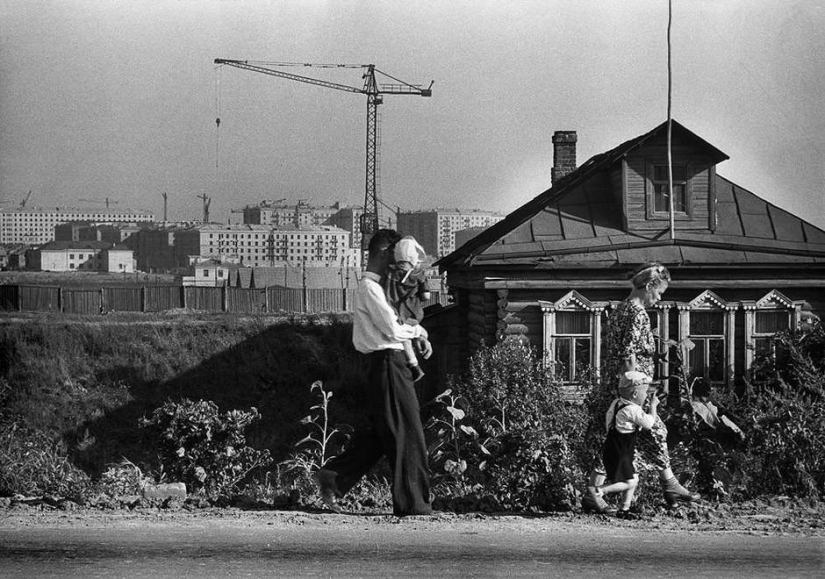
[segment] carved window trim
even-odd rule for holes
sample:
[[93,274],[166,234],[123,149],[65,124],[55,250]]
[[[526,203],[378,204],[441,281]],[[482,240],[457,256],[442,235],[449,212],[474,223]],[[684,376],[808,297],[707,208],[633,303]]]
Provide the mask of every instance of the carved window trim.
[[[585,337],[590,340],[589,355],[589,364],[592,371],[598,376],[600,370],[602,314],[608,303],[602,302],[594,302],[586,298],[573,289],[557,301],[548,301],[538,300],[543,316],[543,357],[545,365],[555,372],[560,363],[556,358],[556,346],[559,339],[574,339],[578,337]],[[585,334],[558,334],[557,329],[557,315],[561,312],[589,312],[589,332]],[[576,383],[575,368],[566,368],[567,374],[561,377],[561,381],[565,383]]]
[[[679,313],[679,342],[688,339],[695,343],[703,342],[703,353],[702,370],[707,374],[711,341],[720,337],[723,341],[723,347],[722,376],[712,380],[714,384],[727,385],[733,383],[735,356],[735,312],[740,306],[740,302],[728,302],[710,290],[706,290],[689,302],[676,303]],[[720,312],[723,317],[723,327],[721,333],[713,334],[699,334],[691,332],[691,315],[700,312]],[[683,362],[689,367],[691,355],[697,355],[689,353],[688,358]]]

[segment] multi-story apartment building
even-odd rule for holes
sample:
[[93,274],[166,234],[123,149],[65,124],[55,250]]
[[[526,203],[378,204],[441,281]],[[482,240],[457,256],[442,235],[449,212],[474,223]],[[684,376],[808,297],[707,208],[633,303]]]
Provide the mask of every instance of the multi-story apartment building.
[[295,227],[274,228],[267,225],[246,224],[236,225],[207,224],[174,231],[174,252],[178,267],[186,265],[192,256],[211,257],[224,262],[230,262],[248,266],[271,266],[285,263],[295,265],[304,264],[308,266],[360,266],[359,252],[349,249],[349,232],[336,227],[327,225],[301,228]]
[[358,251],[361,247],[360,219],[364,209],[360,206],[353,207],[340,207],[337,212],[328,218],[326,224],[346,230],[349,234],[349,246]]
[[411,235],[415,237],[430,256],[441,257],[451,253],[456,249],[455,232],[472,228],[486,228],[502,220],[505,216],[495,212],[476,210],[444,209],[431,209],[408,212],[399,212],[397,218],[397,230],[403,235]]
[[280,228],[290,227],[298,227],[309,228],[325,225],[330,225],[346,230],[349,234],[349,247],[358,250],[361,246],[360,219],[364,209],[360,206],[345,206],[338,202],[328,206],[314,206],[302,200],[295,204],[280,202],[264,201],[256,205],[249,205],[240,210],[233,211],[243,213],[243,223],[253,225],[269,225]]
[[186,261],[185,255],[178,259],[175,249],[175,236],[178,231],[183,231],[182,227],[170,225],[142,229],[133,234],[124,243],[135,251],[136,266],[139,271],[154,273],[170,272],[179,267],[185,267]]
[[270,225],[277,227],[307,227],[318,226],[326,224],[330,217],[337,213],[341,208],[340,202],[329,206],[312,206],[305,200],[301,200],[294,204],[282,202],[263,201],[257,205],[249,205],[240,210],[233,210],[233,212],[239,212],[243,214],[243,224]]
[[114,244],[118,244],[122,243],[137,232],[148,227],[148,224],[137,225],[133,224],[120,224],[116,225],[108,224],[92,224],[85,222],[70,222],[55,226],[55,241],[102,241]]
[[85,222],[97,224],[137,223],[149,223],[154,222],[154,216],[147,212],[121,211],[90,209],[25,207],[12,209],[0,209],[0,244],[12,244],[19,243],[31,245],[43,244],[55,240],[55,226],[71,222]]

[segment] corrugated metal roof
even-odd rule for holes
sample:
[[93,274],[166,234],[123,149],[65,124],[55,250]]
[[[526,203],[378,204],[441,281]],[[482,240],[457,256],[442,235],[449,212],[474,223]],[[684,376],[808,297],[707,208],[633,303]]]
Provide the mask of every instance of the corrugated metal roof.
[[[547,190],[436,263],[444,270],[464,266],[531,265],[538,268],[567,267],[578,262],[587,267],[602,263],[631,264],[654,260],[670,263],[695,264],[796,263],[820,263],[825,257],[825,232],[720,176],[714,176],[717,197],[715,229],[698,232],[678,230],[675,242],[661,229],[649,232],[626,233],[623,229],[623,216],[619,204],[590,192],[586,184],[611,167],[624,156],[664,130],[666,123],[648,133],[592,158]],[[673,126],[674,141],[694,144],[715,164],[729,157],[674,121]]]

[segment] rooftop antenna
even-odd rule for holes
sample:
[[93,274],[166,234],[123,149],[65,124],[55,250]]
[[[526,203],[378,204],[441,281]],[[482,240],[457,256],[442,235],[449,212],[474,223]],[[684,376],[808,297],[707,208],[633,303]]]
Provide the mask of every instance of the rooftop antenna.
[[668,170],[668,200],[669,204],[670,236],[671,240],[676,240],[675,227],[675,221],[673,195],[672,147],[672,120],[671,116],[672,102],[672,75],[671,52],[672,5],[672,0],[668,0],[667,53],[668,75],[667,114],[667,148]]

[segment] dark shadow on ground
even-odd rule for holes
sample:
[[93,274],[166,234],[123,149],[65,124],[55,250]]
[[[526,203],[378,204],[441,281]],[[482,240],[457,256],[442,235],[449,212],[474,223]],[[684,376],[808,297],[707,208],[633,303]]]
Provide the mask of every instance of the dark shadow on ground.
[[259,449],[269,449],[276,461],[286,458],[296,443],[308,433],[307,426],[299,422],[319,400],[316,393],[310,393],[310,385],[318,379],[334,394],[331,404],[332,422],[361,426],[365,418],[357,409],[366,407],[362,399],[364,376],[362,359],[351,345],[351,323],[305,324],[284,323],[271,326],[233,346],[210,357],[198,365],[164,381],[150,382],[142,380],[143,369],[125,366],[104,369],[106,382],[124,384],[129,390],[129,402],[63,434],[69,449],[77,449],[72,457],[75,463],[94,476],[103,471],[108,464],[120,461],[124,457],[136,464],[152,464],[156,459],[156,450],[145,429],[139,427],[139,418],[148,416],[166,401],[209,400],[215,402],[221,411],[256,407],[262,417],[245,430],[248,446]]

